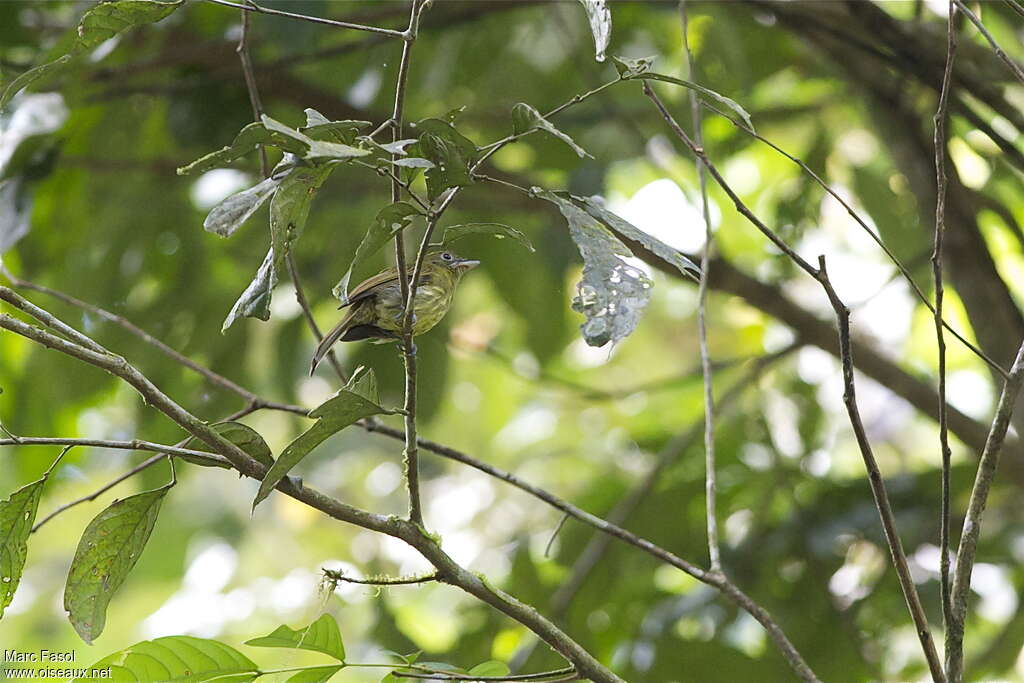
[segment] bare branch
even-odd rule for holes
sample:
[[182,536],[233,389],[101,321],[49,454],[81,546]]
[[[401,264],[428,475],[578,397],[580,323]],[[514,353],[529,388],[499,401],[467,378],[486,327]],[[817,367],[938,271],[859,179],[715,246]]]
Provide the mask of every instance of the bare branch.
[[299,14],[260,6],[251,0],[245,0],[245,4],[239,4],[223,0],[206,0],[211,3],[234,8],[247,12],[255,12],[268,15],[285,17],[314,23],[355,30],[370,32],[402,39],[406,39],[406,34],[401,31],[329,19],[308,15]]
[[[260,121],[264,111],[257,85],[248,48],[249,18],[249,13],[243,5],[241,13],[241,29],[239,41],[236,48],[242,67],[245,81],[255,121]],[[258,144],[260,159],[261,173],[264,178],[269,177],[270,171],[265,145]]]
[[393,577],[381,576],[365,578],[358,578],[346,576],[343,572],[323,568],[322,571],[327,579],[335,583],[341,582],[365,585],[386,586],[419,584],[439,581],[441,580],[436,572],[419,576],[405,577]]
[[[956,6],[976,27],[989,43],[1000,60],[1004,62],[1020,82],[1024,85],[1024,71],[1018,63],[1007,55],[974,12],[960,0],[952,0],[951,4]],[[950,17],[954,13],[950,10]]]

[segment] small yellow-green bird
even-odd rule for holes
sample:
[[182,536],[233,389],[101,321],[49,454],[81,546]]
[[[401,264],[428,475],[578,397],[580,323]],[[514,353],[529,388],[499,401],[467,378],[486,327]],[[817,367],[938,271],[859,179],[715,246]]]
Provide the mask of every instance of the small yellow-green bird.
[[[392,267],[369,278],[354,288],[349,294],[348,301],[339,308],[351,307],[346,316],[326,334],[317,347],[311,362],[311,375],[332,346],[339,341],[354,341],[366,339],[381,341],[393,340],[400,337],[403,307],[397,268]],[[416,336],[429,331],[444,317],[451,305],[456,288],[465,272],[479,265],[480,261],[461,258],[450,251],[435,248],[425,255],[414,300],[412,323],[412,334]],[[411,277],[412,269],[411,263],[407,270]]]

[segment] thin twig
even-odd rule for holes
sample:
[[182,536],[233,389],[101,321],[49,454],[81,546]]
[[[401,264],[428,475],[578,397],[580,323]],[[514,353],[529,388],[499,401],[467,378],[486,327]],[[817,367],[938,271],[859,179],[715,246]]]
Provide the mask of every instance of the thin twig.
[[[257,85],[248,48],[249,18],[249,13],[243,5],[241,12],[241,28],[239,40],[236,50],[240,60],[253,114],[256,122],[260,121],[264,111]],[[256,145],[259,150],[261,169],[261,175],[265,178],[269,177],[270,171],[266,150],[263,144]]]
[[[299,304],[309,328],[318,343],[322,340],[323,336],[316,322],[304,291],[292,250],[289,246],[286,252],[286,262],[290,277],[294,286],[296,299]],[[328,360],[340,380],[343,384],[347,382],[348,378],[336,356],[332,347],[327,353]]]
[[1024,17],[1024,6],[1016,0],[1005,0],[1008,5],[1021,16]]
[[963,673],[963,640],[971,576],[977,551],[977,544],[987,500],[996,472],[1002,448],[1018,395],[1024,382],[1024,342],[1022,342],[1010,371],[1010,376],[1004,383],[996,411],[980,461],[971,494],[956,555],[957,559],[951,590],[951,616],[947,631],[946,664],[950,683],[960,683]]
[[[706,533],[711,572],[722,572],[721,555],[718,534],[716,494],[716,464],[714,440],[714,400],[712,366],[707,337],[707,306],[710,257],[713,246],[713,240],[705,166],[697,161],[705,234],[705,243],[702,250],[698,292],[698,335],[704,390],[705,493],[706,497]],[[695,63],[688,39],[688,20],[685,0],[680,0],[679,7],[682,26],[683,43],[688,65],[687,79],[695,80]],[[703,148],[702,120],[699,100],[695,91],[691,89],[689,93],[694,139],[697,145]]]
[[950,522],[951,518],[950,499],[951,455],[948,431],[948,419],[946,407],[946,347],[942,322],[944,292],[943,281],[943,240],[945,229],[945,207],[947,188],[946,153],[949,95],[957,45],[955,20],[957,7],[954,1],[950,0],[949,5],[947,29],[947,54],[941,88],[934,120],[934,147],[936,178],[936,205],[933,254],[931,258],[935,293],[934,322],[938,354],[938,418],[940,445],[941,469],[940,550],[940,587],[943,618],[948,634],[951,617],[950,606]]
[[1010,57],[999,45],[975,13],[960,0],[952,0],[952,2],[975,26],[990,44],[999,59],[1005,63],[1019,81],[1024,85],[1024,71],[1019,64]]
[[207,0],[207,2],[237,9],[248,12],[255,12],[268,15],[279,16],[337,27],[375,33],[405,40],[406,33],[400,31],[372,26],[328,19],[309,15],[300,14],[263,7],[249,0],[242,4],[233,3],[226,0]]
[[386,586],[419,584],[440,581],[440,577],[436,572],[419,576],[403,577],[390,577],[384,576],[364,578],[358,578],[347,576],[342,572],[323,568],[322,571],[327,578],[335,582],[343,582],[364,585]]
[[708,158],[704,150],[695,143],[679,125],[658,96],[645,80],[642,90],[652,101],[672,131],[704,165],[717,183],[733,202],[737,211],[761,232],[799,267],[822,285],[835,312],[839,329],[840,358],[842,363],[844,380],[844,401],[869,477],[870,486],[904,596],[931,673],[935,683],[945,683],[945,678],[928,625],[896,526],[895,519],[884,482],[865,432],[856,401],[849,324],[849,310],[841,301],[832,286],[825,269],[824,257],[819,257],[819,266],[815,268],[798,254],[750,210]]

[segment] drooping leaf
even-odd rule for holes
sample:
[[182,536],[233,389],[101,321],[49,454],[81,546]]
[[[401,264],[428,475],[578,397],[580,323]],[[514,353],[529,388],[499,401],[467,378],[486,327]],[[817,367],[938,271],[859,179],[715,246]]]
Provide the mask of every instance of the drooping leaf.
[[170,487],[164,487],[131,496],[114,502],[91,521],[80,539],[67,579],[64,596],[64,607],[74,628],[86,643],[91,643],[102,631],[105,624],[106,608],[114,595],[138,560],[149,538],[158,515],[161,503]]
[[2,617],[5,609],[11,602],[21,579],[27,555],[27,542],[33,526],[45,481],[45,477],[22,487],[10,495],[8,499],[0,502],[0,617]]
[[[214,424],[210,427],[221,436],[235,445],[259,462],[268,468],[272,466],[274,461],[271,450],[261,435],[249,426],[242,423],[229,421]],[[189,456],[181,456],[185,461],[204,466],[213,466],[231,469],[230,465],[217,461],[202,460]],[[208,450],[209,446],[195,437],[191,437],[185,444],[184,448],[203,451]]]
[[280,626],[268,635],[248,640],[245,644],[256,647],[273,647],[311,650],[329,655],[343,663],[345,659],[345,651],[341,635],[335,619],[329,614],[324,613],[315,621],[305,628],[294,630],[285,625]]
[[0,180],[31,173],[33,164],[37,163],[42,151],[53,144],[53,134],[63,126],[70,113],[60,93],[36,93],[22,97],[18,106],[0,128]]
[[311,451],[330,436],[364,418],[390,411],[352,390],[352,382],[330,399],[309,413],[309,417],[317,418],[317,422],[291,442],[284,450],[270,469],[261,484],[253,503],[253,508],[266,498],[291,469],[301,461]]
[[330,679],[333,675],[342,669],[345,665],[327,665],[329,666],[314,667],[300,671],[288,678],[286,683],[324,683]]
[[425,119],[415,123],[420,135],[417,146],[419,156],[432,162],[434,166],[426,171],[425,176],[429,199],[433,200],[449,188],[466,186],[474,183],[469,169],[479,159],[479,150],[473,142],[460,133],[449,123],[440,119]]
[[605,0],[580,0],[586,12],[595,44],[595,60],[602,63],[605,59],[605,52],[609,43],[612,26],[612,20],[610,11],[607,6]]
[[354,270],[368,258],[374,254],[400,231],[408,227],[413,217],[419,213],[415,207],[405,202],[399,202],[386,206],[380,210],[358,246],[351,263],[341,279],[332,290],[333,295],[347,304],[349,284]]
[[0,181],[0,254],[4,253],[29,232],[32,202],[30,193],[21,177],[15,177]]
[[316,192],[330,173],[330,169],[307,166],[296,166],[289,171],[281,181],[271,200],[270,209],[270,228],[274,265],[283,263],[290,242],[300,236],[305,225],[313,198]]
[[222,332],[226,331],[232,324],[242,317],[251,317],[266,321],[270,315],[270,306],[273,288],[276,286],[277,278],[274,260],[274,250],[270,249],[252,281],[238,298],[222,324]]
[[257,211],[271,196],[281,181],[272,177],[265,179],[252,187],[229,196],[211,210],[204,221],[203,225],[204,229],[224,237],[229,237]]
[[72,683],[101,683],[112,679],[121,683],[151,683],[155,681],[166,683],[244,683],[257,679],[259,669],[255,663],[229,645],[213,640],[187,636],[169,636],[141,642],[105,657],[89,667],[88,671],[103,672],[110,666],[111,678],[77,677]]
[[525,103],[517,103],[512,110],[513,130],[516,135],[534,129],[542,130],[556,137],[566,143],[581,158],[594,158],[575,142],[571,137],[554,126],[533,107]]
[[633,332],[649,300],[652,282],[642,270],[628,264],[623,257],[632,257],[632,252],[596,219],[569,199],[552,192],[535,188],[535,194],[555,204],[569,223],[570,234],[584,260],[583,278],[577,285],[577,295],[573,301],[572,308],[586,317],[581,329],[584,339],[590,346],[602,346],[609,342],[617,342]]
[[129,28],[162,20],[183,4],[185,0],[176,0],[169,2],[159,2],[152,0],[116,0],[96,5],[83,16],[78,28],[79,44],[82,49],[90,49]]
[[503,662],[494,660],[490,660],[477,665],[471,668],[468,672],[469,676],[492,677],[498,677],[510,675],[510,668]]
[[682,275],[690,277],[695,280],[699,278],[700,268],[677,250],[669,246],[645,232],[634,226],[606,208],[592,198],[587,198],[572,196],[572,200],[582,207],[586,212],[620,235],[640,243],[647,249],[677,268]]
[[9,83],[0,94],[0,111],[18,92],[34,83],[40,84],[53,77],[60,74],[73,58],[72,55],[65,55],[55,60],[38,66],[28,70],[21,74]]
[[492,235],[499,239],[510,238],[518,242],[531,252],[536,251],[528,238],[520,231],[507,225],[496,223],[470,223],[446,227],[442,236],[441,243],[447,245],[468,235],[479,234],[485,234]]

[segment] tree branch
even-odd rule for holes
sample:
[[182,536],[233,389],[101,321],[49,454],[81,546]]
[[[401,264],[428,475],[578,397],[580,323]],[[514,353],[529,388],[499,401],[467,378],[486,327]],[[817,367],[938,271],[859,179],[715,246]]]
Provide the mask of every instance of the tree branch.
[[370,32],[395,38],[405,39],[406,34],[401,31],[354,23],[334,20],[308,15],[299,14],[260,6],[251,0],[245,0],[245,4],[238,4],[223,0],[207,0],[207,2],[228,7],[236,8],[246,12],[255,12],[268,15],[285,17],[308,22],[361,31]]

